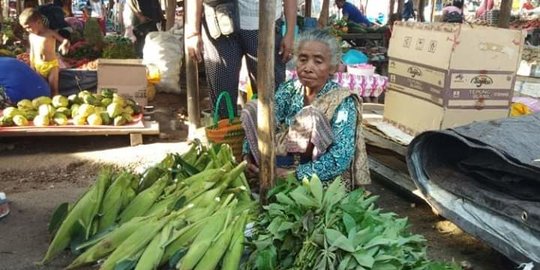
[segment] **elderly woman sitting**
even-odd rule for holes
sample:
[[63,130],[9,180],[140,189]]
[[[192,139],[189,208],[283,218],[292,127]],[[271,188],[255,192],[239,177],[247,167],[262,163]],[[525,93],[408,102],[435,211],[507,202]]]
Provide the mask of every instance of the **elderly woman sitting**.
[[[341,53],[336,37],[323,30],[314,30],[300,35],[295,48],[296,68],[298,79],[290,80],[280,85],[275,94],[275,101],[276,155],[277,175],[282,176],[288,173],[295,173],[298,180],[315,174],[323,181],[329,181],[340,175],[348,188],[352,189],[355,185],[366,184],[370,182],[364,141],[361,130],[361,104],[358,98],[331,80],[333,73],[337,70]],[[249,163],[248,169],[252,173],[258,172],[259,156],[257,144],[256,102],[252,101],[248,103],[242,113],[242,120],[246,134],[247,141],[244,145],[245,158]]]

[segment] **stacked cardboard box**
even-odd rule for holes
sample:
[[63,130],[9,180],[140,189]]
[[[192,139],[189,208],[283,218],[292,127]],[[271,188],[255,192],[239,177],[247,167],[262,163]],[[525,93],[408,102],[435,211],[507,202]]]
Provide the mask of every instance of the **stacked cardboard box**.
[[403,130],[412,135],[428,130],[444,129],[470,123],[474,121],[497,119],[507,117],[511,101],[515,80],[516,71],[519,63],[525,36],[522,31],[463,24],[446,24],[438,23],[430,24],[403,22],[398,22],[394,25],[389,50],[389,89],[386,95],[384,116],[387,121],[395,124]]
[[142,59],[98,59],[98,69],[97,73],[98,79],[98,92],[105,88],[110,89],[126,98],[131,98],[140,105],[143,106],[147,105],[147,87],[146,66],[142,64]]

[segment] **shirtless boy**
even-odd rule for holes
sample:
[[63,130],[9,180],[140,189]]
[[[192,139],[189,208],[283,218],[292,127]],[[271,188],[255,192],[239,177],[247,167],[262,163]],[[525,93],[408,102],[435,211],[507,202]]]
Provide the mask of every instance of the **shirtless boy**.
[[19,23],[29,33],[30,53],[29,55],[31,67],[48,81],[51,89],[51,95],[53,96],[59,94],[58,79],[59,81],[59,65],[56,53],[56,41],[60,41],[59,52],[62,54],[67,54],[69,47],[69,40],[64,38],[54,31],[45,26],[41,14],[35,9],[31,8],[27,8],[19,15]]

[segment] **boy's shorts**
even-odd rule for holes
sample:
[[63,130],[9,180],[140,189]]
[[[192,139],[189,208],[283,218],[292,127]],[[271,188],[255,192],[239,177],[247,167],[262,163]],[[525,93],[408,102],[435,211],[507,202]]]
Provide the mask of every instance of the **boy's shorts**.
[[59,64],[58,59],[55,59],[51,61],[47,61],[37,62],[34,64],[34,66],[36,70],[40,75],[44,77],[48,77],[51,70],[56,67],[59,67]]

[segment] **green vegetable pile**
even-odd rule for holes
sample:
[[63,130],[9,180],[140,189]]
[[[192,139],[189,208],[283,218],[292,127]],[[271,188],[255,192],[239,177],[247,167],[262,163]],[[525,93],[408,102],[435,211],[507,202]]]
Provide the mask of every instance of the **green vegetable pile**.
[[422,236],[408,233],[407,218],[397,218],[394,213],[384,213],[374,205],[377,196],[368,196],[361,188],[349,193],[338,179],[325,190],[315,175],[310,181],[306,180],[300,183],[294,179],[289,179],[278,184],[269,194],[269,200],[274,202],[266,206],[254,227],[250,245],[253,251],[243,268],[264,270],[277,269],[364,269],[390,270],[394,269],[439,270],[461,269],[455,265],[429,261],[426,256],[425,240]]
[[245,224],[255,210],[257,205],[251,198],[244,174],[246,162],[238,164],[234,161],[231,148],[227,145],[215,145],[207,148],[199,143],[194,143],[188,151],[182,154],[169,154],[159,163],[149,168],[141,175],[125,170],[116,173],[106,170],[100,172],[94,184],[73,205],[63,204],[59,206],[52,216],[49,229],[53,237],[42,263],[48,263],[66,249],[70,249],[77,257],[66,269],[75,269],[98,262],[101,270],[146,270],[166,268],[173,268],[182,270],[195,269],[213,269],[236,270],[240,262],[244,248],[244,238]]
[[129,59],[137,57],[135,51],[133,42],[128,38],[121,36],[115,35],[105,36],[105,47],[102,53],[102,58],[115,59]]

